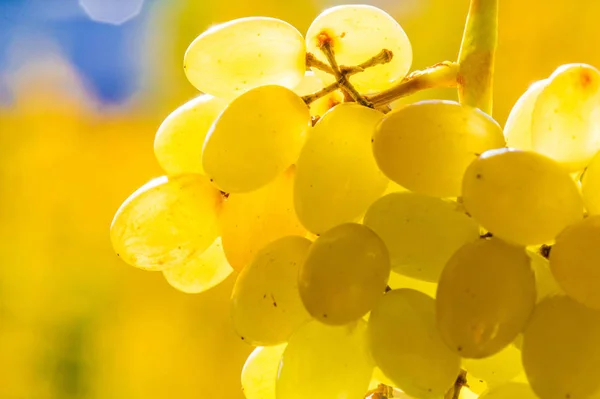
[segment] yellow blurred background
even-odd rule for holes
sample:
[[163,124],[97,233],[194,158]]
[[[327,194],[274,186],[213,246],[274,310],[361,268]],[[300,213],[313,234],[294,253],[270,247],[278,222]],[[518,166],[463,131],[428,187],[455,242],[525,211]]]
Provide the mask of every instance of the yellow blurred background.
[[[212,24],[243,16],[262,15],[282,18],[304,32],[320,10],[343,2],[335,0],[267,0],[218,2],[205,0],[148,0],[142,6],[135,35],[130,36],[135,77],[139,82],[133,91],[118,102],[104,101],[91,89],[86,76],[62,54],[53,37],[30,38],[27,29],[12,23],[10,32],[1,31],[11,15],[0,15],[0,33],[10,37],[11,49],[3,48],[9,68],[0,75],[9,99],[0,104],[0,399],[107,398],[243,398],[238,375],[251,348],[234,335],[229,319],[228,301],[234,277],[206,293],[188,296],[166,285],[160,273],[144,272],[125,265],[113,254],[107,234],[114,211],[132,191],[160,172],[152,152],[154,134],[162,119],[174,108],[197,94],[186,80],[181,67],[183,54],[192,39]],[[560,63],[583,62],[600,67],[597,40],[600,36],[600,1],[501,0],[500,5],[500,35],[497,59],[494,116],[503,124],[513,103],[531,82],[548,76]],[[469,0],[374,0],[365,2],[380,7],[396,17],[412,40],[416,69],[456,57]],[[455,98],[453,90],[419,93],[409,100],[434,97]],[[23,0],[37,7],[51,7],[42,0]],[[109,62],[101,73],[117,73]],[[25,57],[19,50],[29,45]]]

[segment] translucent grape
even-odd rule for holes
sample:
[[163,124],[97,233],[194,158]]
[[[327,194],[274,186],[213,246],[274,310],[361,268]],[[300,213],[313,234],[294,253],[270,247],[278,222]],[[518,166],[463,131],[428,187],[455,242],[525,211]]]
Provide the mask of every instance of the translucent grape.
[[551,271],[548,259],[536,252],[532,252],[528,251],[528,255],[531,260],[531,266],[535,274],[536,282],[537,302],[539,302],[546,297],[563,293],[562,289],[561,289]]
[[[343,97],[340,91],[337,90],[309,104],[311,116],[322,116],[330,109],[343,101]],[[322,80],[311,71],[307,71],[301,82],[292,90],[299,95],[303,96],[315,93],[320,90],[325,86]]]
[[533,111],[538,97],[542,90],[547,84],[549,80],[542,80],[533,83],[514,105],[505,124],[504,133],[508,147],[523,150],[532,150],[533,147],[531,134],[532,118]]
[[387,285],[393,289],[408,288],[419,291],[435,299],[437,288],[437,283],[429,282],[412,278],[395,272],[391,272],[389,280]]
[[160,165],[168,175],[174,175],[188,173],[203,173],[202,164],[202,149],[207,133],[215,120],[227,105],[227,101],[207,95],[201,95],[176,109],[164,120],[157,132],[154,143],[154,153]]
[[381,112],[360,105],[347,103],[339,105],[325,114],[312,130],[310,136],[300,154],[297,164],[297,170],[294,188],[294,202],[296,211],[301,222],[310,231],[319,234],[341,223],[356,221],[366,210],[386,189],[388,180],[378,168],[370,147],[371,138],[376,126],[384,116]]
[[219,221],[225,254],[232,267],[239,271],[249,263],[257,252],[267,244],[279,238],[289,235],[305,236],[306,231],[297,218],[293,205],[293,193],[294,171],[292,167],[272,182],[257,190],[247,193],[231,193],[223,205]]
[[204,176],[188,174],[170,178],[162,177],[154,179],[133,193],[121,206],[115,215],[111,225],[111,239],[114,250],[126,263],[147,270],[162,270],[186,263],[206,250],[218,236],[217,212],[223,197]]
[[536,297],[535,278],[524,249],[507,244],[496,238],[479,240],[465,245],[452,256],[442,273],[438,287],[436,304],[438,324],[443,337],[449,347],[465,358],[480,358],[490,356],[498,352],[512,342],[523,329],[535,304]]
[[167,269],[163,271],[163,275],[169,284],[180,291],[191,294],[203,292],[219,284],[223,281],[233,272],[224,255],[220,237],[219,236],[207,250],[193,257],[186,262]]
[[363,223],[381,237],[389,250],[392,268],[395,272],[415,278],[432,282],[437,282],[443,268],[454,252],[465,244],[479,239],[479,227],[476,221],[465,214],[456,210],[456,204],[436,198],[408,192],[401,192],[387,195],[381,198],[371,205],[366,214]]
[[[351,77],[352,84],[362,93],[374,92],[389,88],[394,82],[403,78],[409,71],[412,61],[412,50],[410,42],[402,27],[386,12],[378,8],[368,5],[343,5],[327,9],[316,18],[310,26],[306,35],[306,42],[307,50],[315,55],[319,59],[326,62],[326,58],[319,48],[323,40],[330,40],[338,65],[353,66],[365,62],[385,49],[394,53],[391,62],[370,68]],[[314,70],[325,82],[331,82],[331,77],[319,70]]]
[[538,304],[524,333],[522,353],[523,364],[529,381],[534,391],[540,399],[583,399],[600,394],[600,380],[597,373],[600,368],[600,312],[589,309],[566,296],[556,296],[547,298]]
[[330,229],[317,238],[311,247],[305,262],[300,268],[299,281],[299,288],[304,305],[311,315],[324,323],[338,325],[345,324],[358,319],[368,312],[384,292],[390,273],[390,266],[388,253],[382,240],[370,229],[358,224],[348,223]]
[[600,310],[600,292],[597,287],[600,280],[600,215],[595,215],[587,218],[567,228],[559,234],[550,253],[549,263],[553,274],[565,293],[569,295],[581,303],[595,309]]
[[471,164],[465,174],[463,184],[463,200],[465,208],[484,228],[506,241],[521,245],[535,245],[550,242],[565,227],[583,218],[583,204],[578,188],[567,172],[557,163],[549,158],[533,152],[503,149],[485,153]]
[[428,195],[444,197],[456,197],[461,195],[461,182],[465,171],[470,163],[486,150],[505,147],[502,131],[497,123],[478,109],[462,106],[455,102],[436,100],[418,102],[388,113],[374,134],[373,149],[376,160],[380,168],[390,179],[412,191]]
[[298,30],[286,22],[278,19],[263,17],[248,17],[234,20],[214,26],[203,33],[192,42],[185,53],[184,68],[188,80],[200,91],[221,98],[232,99],[253,88],[265,85],[279,85],[292,89],[301,81],[306,69],[305,63],[306,51],[303,37]]
[[279,366],[281,358],[286,347],[286,343],[281,345],[266,347],[257,347],[250,355],[247,359],[242,370],[241,377],[242,390],[246,399],[276,399],[276,383]]
[[290,90],[280,86],[263,86],[247,92],[234,100],[230,104],[215,122],[206,139],[203,150],[202,159],[204,171],[220,189],[228,193],[252,191],[261,187],[273,180],[297,160],[310,124],[310,117],[308,108],[302,99]]
[[479,398],[482,399],[539,399],[532,390],[530,386],[524,383],[520,383],[512,382],[492,388],[489,390],[484,392]]
[[304,237],[291,236],[280,239],[264,247],[256,256],[252,262],[243,269],[238,278],[234,287],[231,300],[231,311],[234,327],[238,334],[247,342],[254,345],[275,345],[286,341],[294,330],[310,318],[301,301],[298,289],[298,272],[300,265],[304,263],[311,242]]
[[600,214],[600,151],[592,159],[585,171],[581,179],[581,186],[584,203],[589,214],[596,215]]
[[524,372],[521,360],[521,352],[513,345],[508,345],[499,352],[489,357],[481,359],[463,359],[463,367],[477,379],[484,380],[490,388],[504,384],[510,381],[519,375]]
[[363,398],[368,388],[374,365],[369,352],[366,334],[366,323],[360,320],[353,324],[344,326],[328,326],[316,321],[312,321],[302,326],[291,336],[282,358],[276,387],[277,399],[322,399],[341,398],[356,399]]
[[371,312],[368,324],[369,343],[375,363],[394,384],[409,395],[423,399],[438,398],[446,393],[456,380],[460,369],[460,357],[448,349],[440,336],[435,323],[435,301],[430,297],[412,289],[400,289],[387,292]]

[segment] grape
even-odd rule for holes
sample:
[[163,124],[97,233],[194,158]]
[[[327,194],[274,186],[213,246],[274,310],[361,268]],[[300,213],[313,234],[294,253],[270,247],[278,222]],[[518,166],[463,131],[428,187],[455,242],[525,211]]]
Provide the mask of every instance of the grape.
[[434,283],[412,278],[392,271],[389,279],[388,284],[392,289],[407,288],[413,289],[421,292],[431,297],[435,298],[437,289],[437,283]]
[[508,147],[523,150],[532,150],[533,148],[531,133],[532,117],[533,112],[538,96],[547,84],[549,80],[543,80],[533,83],[514,105],[505,124],[504,133]]
[[600,380],[597,375],[600,368],[600,312],[589,309],[566,296],[553,296],[545,299],[537,305],[524,333],[522,353],[523,364],[529,381],[534,391],[540,399],[583,399],[600,394]]
[[386,189],[388,180],[378,168],[373,156],[370,146],[371,137],[376,125],[384,117],[381,112],[355,104],[348,103],[339,105],[325,114],[312,130],[310,136],[300,154],[297,164],[297,172],[294,187],[294,202],[296,211],[301,222],[310,231],[319,234],[341,223],[356,221],[366,210]]
[[247,359],[242,370],[241,377],[242,390],[246,399],[276,399],[276,383],[280,360],[287,345],[285,344],[268,347],[257,347],[250,355]]
[[512,382],[492,388],[489,390],[484,392],[479,398],[482,399],[536,399],[538,398],[534,393],[529,385],[521,383]]
[[530,263],[535,275],[536,282],[537,302],[539,302],[546,297],[563,293],[562,289],[561,289],[551,271],[548,259],[536,252],[532,252],[528,251],[528,256],[532,259]]
[[382,240],[370,229],[359,224],[347,223],[335,227],[325,232],[312,244],[305,262],[300,268],[299,279],[300,294],[306,308],[311,315],[326,324],[341,325],[357,320],[369,311],[384,292],[390,273],[389,255]]
[[220,189],[228,193],[252,191],[261,187],[273,180],[297,160],[310,124],[310,117],[308,108],[302,99],[290,90],[280,86],[263,86],[247,92],[234,100],[230,104],[215,122],[206,139],[203,150],[202,159],[204,171]]
[[437,320],[442,335],[449,347],[465,358],[480,358],[490,356],[498,352],[512,342],[523,329],[535,304],[536,295],[534,275],[524,249],[507,244],[496,238],[479,240],[465,245],[452,256],[442,273],[437,292]]
[[188,174],[170,178],[164,176],[151,181],[132,194],[121,206],[115,215],[111,225],[111,239],[114,250],[126,263],[147,270],[162,270],[185,263],[206,250],[213,242],[218,235],[217,220],[217,213],[222,198],[220,193],[210,185],[209,181],[204,176]]
[[489,357],[481,359],[463,359],[463,367],[477,379],[484,380],[490,388],[507,383],[519,375],[524,372],[521,360],[521,352],[512,344],[507,346],[499,352]]
[[[393,52],[393,58],[389,63],[373,67],[353,76],[350,80],[357,90],[363,93],[375,92],[389,88],[394,82],[402,79],[409,71],[412,61],[412,50],[410,42],[402,27],[385,11],[369,5],[342,5],[330,8],[319,15],[310,26],[306,35],[306,42],[307,50],[315,55],[319,59],[326,63],[327,59],[319,47],[324,39],[323,34],[330,40],[338,64],[349,66],[357,65],[368,60],[384,49]],[[333,78],[321,71],[315,70],[316,74],[327,82],[331,82]]]
[[228,264],[222,249],[221,238],[217,238],[209,248],[202,253],[198,254],[187,261],[163,271],[163,275],[169,284],[180,291],[191,294],[203,292],[217,285],[226,279],[233,271],[230,265]]
[[306,51],[304,40],[299,31],[288,23],[278,19],[263,17],[247,17],[217,25],[204,32],[192,42],[185,53],[184,68],[188,79],[199,91],[221,98],[232,99],[251,89],[265,85],[279,85],[292,89],[301,81],[306,69],[305,63]]
[[597,287],[600,280],[600,254],[599,250],[600,236],[600,215],[595,215],[587,218],[567,228],[559,234],[550,254],[549,262],[551,270],[557,281],[567,294],[584,305],[600,310],[600,292]]
[[496,236],[510,242],[521,245],[535,245],[550,242],[565,227],[581,219],[583,215],[583,206],[581,196],[576,185],[567,172],[557,163],[549,158],[533,152],[503,149],[485,153],[471,164],[465,174],[463,184],[463,200],[465,208],[484,228],[490,231]]
[[594,215],[600,214],[600,152],[598,152],[592,159],[585,171],[581,179],[581,186],[584,203],[589,214]]
[[243,269],[238,278],[234,287],[231,299],[231,310],[234,327],[238,334],[247,342],[253,345],[275,345],[286,341],[293,331],[310,318],[301,301],[298,289],[298,272],[300,265],[304,263],[311,242],[304,237],[288,236],[273,242],[259,251],[253,261]]
[[461,179],[468,165],[484,151],[505,146],[502,131],[495,121],[478,109],[462,106],[455,102],[437,100],[414,103],[389,113],[378,127],[374,135],[373,148],[376,161],[383,172],[392,180],[411,191],[428,195],[444,197],[456,197],[461,195]]
[[303,236],[307,233],[298,220],[293,208],[293,192],[294,170],[290,168],[272,182],[257,190],[247,193],[232,193],[223,204],[220,219],[220,226],[225,254],[232,267],[239,271],[249,263],[257,252],[267,244],[279,238],[289,235],[296,235]]
[[363,223],[381,237],[389,250],[392,268],[395,272],[430,282],[437,282],[443,268],[448,260],[456,250],[466,243],[479,239],[479,226],[474,220],[465,214],[456,210],[456,205],[440,199],[409,192],[401,192],[387,195],[381,198],[371,205],[366,214]]
[[[343,97],[340,91],[337,90],[314,101],[309,105],[311,116],[322,116],[330,109],[343,101]],[[292,90],[299,95],[303,96],[315,93],[325,87],[322,80],[311,71],[307,71],[301,82]]]
[[446,347],[436,328],[435,317],[435,301],[427,295],[411,289],[400,289],[387,292],[371,312],[368,324],[369,343],[375,363],[394,384],[409,395],[424,399],[437,398],[445,393],[455,382],[460,370],[460,358]]
[[363,398],[367,390],[374,366],[369,352],[366,334],[366,323],[359,319],[356,323],[344,326],[328,326],[316,321],[312,321],[303,325],[292,335],[284,352],[281,362],[276,387],[277,399],[324,399],[341,398],[356,399]]
[[189,173],[203,173],[202,164],[202,149],[206,135],[214,121],[227,105],[227,101],[207,95],[201,95],[176,109],[162,123],[157,132],[154,143],[154,151],[159,164],[168,175],[175,175]]

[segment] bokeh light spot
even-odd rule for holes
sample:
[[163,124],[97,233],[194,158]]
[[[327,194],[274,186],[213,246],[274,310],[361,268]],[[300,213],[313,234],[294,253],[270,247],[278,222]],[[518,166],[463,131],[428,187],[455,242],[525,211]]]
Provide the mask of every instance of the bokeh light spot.
[[95,21],[117,25],[119,25],[137,16],[140,12],[144,3],[144,0],[79,0],[79,4],[90,18]]

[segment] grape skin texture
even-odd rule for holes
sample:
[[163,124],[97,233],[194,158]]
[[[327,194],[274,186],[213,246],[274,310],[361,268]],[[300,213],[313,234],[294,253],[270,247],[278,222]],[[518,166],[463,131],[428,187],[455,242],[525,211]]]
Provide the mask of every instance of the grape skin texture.
[[600,215],[600,152],[595,155],[586,169],[581,179],[582,196],[588,213],[592,215]]
[[204,171],[220,189],[228,193],[252,191],[261,187],[273,180],[296,161],[303,145],[310,123],[309,109],[300,97],[285,87],[271,85],[259,87],[245,93],[233,100],[212,126],[204,145],[202,157]]
[[319,234],[342,223],[355,221],[364,214],[369,205],[379,197],[386,189],[388,180],[378,168],[370,147],[371,138],[376,126],[384,116],[381,112],[360,105],[347,103],[338,105],[323,116],[312,130],[298,158],[294,188],[294,201],[296,212],[303,225],[313,233]]
[[437,398],[443,395],[453,384],[459,372],[461,358],[445,346],[436,327],[435,318],[435,301],[430,297],[420,292],[410,289],[400,289],[387,292],[372,311],[368,323],[368,332],[370,348],[376,364],[400,389],[412,396],[423,399]]
[[524,249],[507,244],[496,238],[479,240],[465,245],[454,254],[444,269],[439,282],[436,303],[438,325],[442,335],[449,347],[465,358],[482,358],[495,354],[512,342],[523,329],[535,304],[536,296],[534,275]]
[[207,95],[201,95],[176,109],[163,121],[157,132],[154,143],[154,152],[157,160],[162,169],[169,175],[175,175],[187,173],[196,173],[203,174],[202,163],[202,150],[205,138],[214,121],[227,106],[227,101]]
[[285,344],[268,347],[257,347],[250,355],[247,359],[242,370],[241,377],[242,390],[246,399],[276,399],[276,383],[280,360],[287,345]]
[[538,96],[547,84],[549,80],[541,80],[532,84],[518,100],[513,107],[506,122],[504,129],[504,133],[508,147],[523,150],[532,150],[533,148],[531,133],[532,117],[533,112]]
[[392,268],[395,272],[426,281],[437,282],[444,266],[453,253],[463,245],[479,239],[479,226],[474,220],[456,209],[456,205],[441,199],[408,192],[400,192],[387,195],[374,202],[366,213],[363,223],[381,237],[389,250]]
[[387,177],[411,191],[427,195],[443,197],[456,197],[461,195],[461,183],[463,175],[469,164],[485,151],[506,146],[502,130],[496,122],[478,109],[460,105],[455,102],[439,100],[430,100],[411,104],[387,114],[377,129],[373,138],[373,149],[376,160],[380,168]]
[[505,241],[520,245],[538,245],[552,241],[563,228],[583,218],[583,205],[581,196],[577,187],[565,169],[549,158],[533,152],[507,149],[486,152],[471,164],[465,173],[463,183],[463,200],[465,208],[484,228]]
[[300,294],[307,310],[314,317],[325,324],[342,325],[358,319],[367,313],[382,295],[387,284],[390,272],[389,255],[383,242],[372,230],[359,224],[347,223],[335,227],[325,232],[312,244],[305,262],[300,268],[299,279]]
[[481,359],[463,359],[463,367],[476,378],[486,381],[488,387],[493,388],[509,382],[516,377],[524,372],[521,360],[521,352],[514,345],[510,344],[499,352],[491,356]]
[[210,183],[205,176],[189,174],[170,178],[162,177],[152,180],[132,194],[121,206],[115,215],[111,227],[111,239],[114,250],[125,262],[133,266],[147,270],[159,271],[186,263],[206,250],[218,236],[217,214],[222,198],[219,192]]
[[275,345],[285,342],[296,329],[310,318],[301,301],[298,289],[298,269],[305,260],[311,243],[306,237],[288,236],[273,242],[259,251],[254,259],[239,275],[233,290],[231,301],[231,311],[234,328],[243,339],[253,345]]
[[[412,63],[412,50],[410,42],[406,34],[397,21],[384,11],[375,7],[367,5],[343,5],[327,9],[316,18],[308,29],[306,36],[306,46],[308,51],[324,62],[328,61],[319,48],[321,40],[320,36],[323,32],[329,37],[337,61],[340,65],[353,66],[368,60],[384,49],[391,51],[394,55],[389,63],[373,67],[351,77],[350,81],[360,93],[369,93],[386,89],[392,86],[394,82],[403,78],[408,72]],[[318,69],[314,72],[327,83],[332,83],[334,78]]]
[[522,353],[523,364],[531,387],[540,399],[586,399],[600,395],[600,380],[597,375],[600,368],[600,313],[584,306],[565,296],[548,297],[538,304],[524,333]]
[[480,397],[480,399],[538,399],[538,398],[527,384],[521,383],[514,383],[514,382],[498,386],[484,392]]
[[356,399],[363,398],[369,384],[374,367],[373,361],[369,352],[366,334],[366,323],[360,320],[353,324],[342,326],[328,326],[316,321],[312,321],[302,326],[292,335],[284,352],[280,365],[278,378],[276,387],[277,399],[324,399],[341,398]]
[[247,17],[217,25],[198,36],[189,46],[184,56],[184,68],[187,78],[199,91],[225,99],[232,99],[251,89],[265,85],[278,85],[291,89],[300,83],[306,69],[305,63],[306,51],[304,39],[298,30],[286,22],[278,19],[265,17]]

